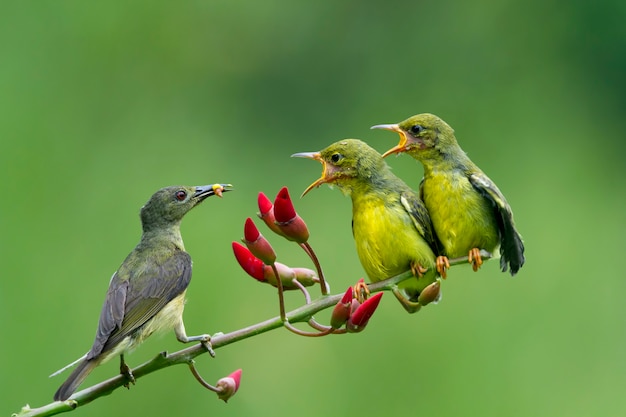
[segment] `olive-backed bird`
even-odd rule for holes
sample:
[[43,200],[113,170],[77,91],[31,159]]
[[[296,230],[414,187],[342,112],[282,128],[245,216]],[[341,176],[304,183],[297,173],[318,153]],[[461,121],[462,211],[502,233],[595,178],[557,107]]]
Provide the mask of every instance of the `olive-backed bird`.
[[411,313],[416,312],[420,307],[418,296],[423,289],[437,279],[435,256],[436,242],[428,212],[416,193],[400,179],[393,174],[390,168],[379,153],[359,139],[346,139],[337,142],[318,152],[297,153],[291,156],[313,159],[323,163],[322,176],[304,191],[303,196],[312,189],[325,183],[337,186],[344,194],[352,196],[352,230],[359,259],[370,280],[376,282],[389,278],[411,269],[415,277],[400,283],[393,292],[405,309]]
[[424,170],[424,176],[420,185],[420,195],[430,214],[435,232],[442,246],[442,255],[437,258],[437,269],[444,278],[449,267],[448,258],[466,256],[476,272],[481,265],[480,248],[492,253],[499,245],[500,251],[500,265],[503,272],[510,268],[510,275],[515,275],[525,262],[523,241],[515,226],[512,211],[504,196],[493,181],[474,164],[459,145],[452,129],[445,121],[432,114],[425,113],[413,116],[399,123],[372,126],[372,129],[384,129],[397,132],[400,136],[399,144],[386,152],[383,156],[400,153],[407,153],[422,163]]
[[128,382],[135,382],[130,369],[124,362],[124,353],[132,349],[156,331],[174,329],[177,339],[184,343],[199,341],[210,350],[209,335],[187,336],[182,318],[186,290],[190,282],[192,270],[191,257],[185,250],[180,231],[181,220],[187,212],[210,196],[232,190],[230,184],[214,184],[205,186],[170,186],[157,191],[142,208],[140,214],[143,232],[139,243],[112,276],[101,313],[93,346],[84,356],[52,375],[55,375],[77,363],[78,365],[53,396],[56,401],[63,401],[69,398],[81,383],[95,367],[113,357],[120,355],[120,371],[128,378]]

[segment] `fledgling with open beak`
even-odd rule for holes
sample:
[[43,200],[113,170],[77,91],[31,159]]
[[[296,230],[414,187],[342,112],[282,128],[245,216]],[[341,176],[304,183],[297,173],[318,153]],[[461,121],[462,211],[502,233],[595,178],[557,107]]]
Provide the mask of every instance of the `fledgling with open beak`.
[[411,269],[416,277],[400,283],[393,292],[406,310],[412,313],[421,307],[418,298],[423,289],[437,280],[435,257],[436,244],[429,215],[417,194],[401,180],[392,173],[389,167],[378,152],[359,139],[343,139],[318,152],[298,153],[291,156],[313,159],[322,163],[323,167],[322,176],[304,191],[303,196],[314,188],[324,184],[335,185],[352,199],[352,229],[357,251],[361,264],[371,281],[376,282],[394,276]]
[[398,145],[387,151],[383,156],[405,152],[423,164],[424,174],[420,187],[420,195],[430,214],[435,232],[442,245],[442,253],[437,260],[437,268],[445,278],[449,258],[467,256],[476,272],[482,263],[480,248],[493,253],[499,246],[500,254],[500,265],[503,272],[509,269],[511,275],[515,275],[525,262],[523,241],[515,226],[511,208],[504,196],[493,181],[474,164],[458,144],[452,128],[443,120],[432,114],[425,113],[413,116],[397,124],[374,125],[371,129],[384,129],[396,132],[401,136]]

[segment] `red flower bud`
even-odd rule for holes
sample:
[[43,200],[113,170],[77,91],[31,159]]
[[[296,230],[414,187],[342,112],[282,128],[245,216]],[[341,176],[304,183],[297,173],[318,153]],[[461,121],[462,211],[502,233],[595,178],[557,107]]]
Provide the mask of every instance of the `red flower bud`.
[[299,243],[303,243],[307,241],[309,237],[309,231],[304,221],[296,212],[290,197],[287,187],[283,187],[277,195],[274,204],[274,212],[276,220],[275,223],[279,228],[284,236],[289,240]]
[[258,202],[259,210],[258,217],[263,220],[266,225],[275,233],[279,235],[284,237],[284,235],[280,229],[275,222],[274,209],[273,205],[266,195],[262,191],[258,195]]
[[244,237],[246,241],[250,242],[254,242],[260,237],[260,233],[251,218],[248,217],[245,222],[244,229]]
[[347,325],[347,330],[351,332],[359,332],[363,330],[367,324],[369,320],[376,310],[378,306],[383,293],[379,292],[366,300],[359,306],[358,306],[349,319]]
[[258,205],[260,212],[260,216],[263,216],[267,214],[271,211],[273,207],[272,203],[269,199],[263,192],[259,192],[258,197]]
[[266,281],[265,277],[264,268],[266,265],[259,259],[254,256],[249,249],[240,244],[236,242],[232,242],[232,247],[236,258],[241,267],[251,276],[259,281],[264,282]]
[[349,287],[339,302],[335,306],[332,312],[331,316],[330,325],[335,329],[337,329],[344,325],[348,320],[350,316],[351,312],[351,308],[353,297],[353,288]]
[[243,241],[251,252],[257,257],[262,260],[265,264],[270,265],[276,261],[276,255],[271,245],[258,230],[251,218],[247,218],[244,227],[244,239]]
[[275,200],[275,211],[276,221],[282,223],[291,221],[295,218],[297,214],[294,207],[289,194],[287,187],[283,187],[278,193]]
[[226,402],[237,392],[240,385],[242,369],[238,369],[226,377],[219,379],[216,384],[216,388],[220,391],[217,392],[218,398]]

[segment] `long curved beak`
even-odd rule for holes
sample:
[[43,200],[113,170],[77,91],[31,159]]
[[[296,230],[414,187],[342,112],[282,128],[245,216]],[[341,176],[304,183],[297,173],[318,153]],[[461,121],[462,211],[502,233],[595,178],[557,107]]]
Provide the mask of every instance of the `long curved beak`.
[[387,157],[388,155],[400,153],[406,151],[406,147],[408,140],[407,133],[400,128],[398,124],[378,124],[380,125],[375,125],[370,128],[373,129],[382,129],[396,132],[400,135],[400,140],[398,144],[394,147],[388,150],[383,154],[383,158]]
[[193,195],[194,198],[198,198],[201,201],[213,195],[217,195],[218,197],[222,197],[222,193],[225,192],[232,191],[232,184],[212,184],[210,185],[200,186],[196,186],[196,191]]
[[311,159],[319,161],[323,165],[322,176],[306,188],[300,197],[304,197],[310,190],[330,181],[331,179],[328,175],[328,169],[326,161],[321,158],[320,152],[304,152],[291,155],[291,157],[295,157]]

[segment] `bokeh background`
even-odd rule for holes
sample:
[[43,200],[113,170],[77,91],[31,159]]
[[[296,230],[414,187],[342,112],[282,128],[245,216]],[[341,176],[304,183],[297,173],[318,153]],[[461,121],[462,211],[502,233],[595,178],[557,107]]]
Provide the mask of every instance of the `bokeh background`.
[[[74,412],[92,416],[128,415],[317,416],[321,415],[536,416],[618,416],[626,412],[626,278],[624,274],[626,83],[626,3],[622,1],[383,1],[173,1],[103,2],[62,1],[10,2],[0,3],[0,370],[0,414],[8,415],[28,403],[34,407],[48,403],[64,376],[48,379],[49,374],[89,350],[109,278],[140,237],[139,208],[158,187],[175,184],[233,183],[237,191],[209,201],[186,217],[182,234],[195,263],[185,318],[189,334],[234,330],[277,314],[275,292],[245,276],[232,257],[230,243],[242,237],[244,218],[255,215],[258,191],[272,196],[284,185],[296,196],[320,174],[319,163],[289,157],[293,152],[314,151],[345,137],[360,137],[382,152],[398,142],[395,134],[368,130],[372,124],[395,122],[422,111],[438,114],[454,127],[462,147],[498,184],[512,205],[527,248],[527,264],[515,278],[499,272],[497,262],[488,262],[477,275],[468,266],[454,268],[444,286],[443,302],[410,316],[388,295],[363,334],[309,339],[278,330],[219,349],[217,359],[198,358],[204,378],[213,381],[237,368],[244,368],[241,390],[226,406],[195,382],[185,367],[173,367],[142,379],[128,392],[121,390]],[[295,202],[336,294],[363,276],[350,233],[350,200],[325,186]],[[136,366],[161,351],[182,348],[171,334],[151,339],[127,359]],[[397,174],[417,188],[422,167],[406,155],[389,160]],[[283,263],[310,266],[300,249],[276,237],[270,237]],[[96,370],[83,387],[117,373],[114,360]],[[287,306],[294,309],[302,300],[290,293]]]

